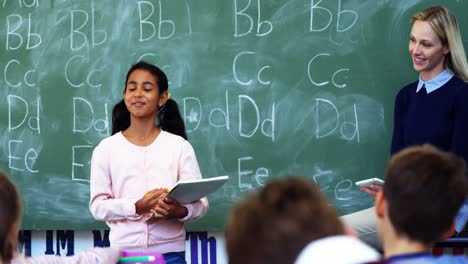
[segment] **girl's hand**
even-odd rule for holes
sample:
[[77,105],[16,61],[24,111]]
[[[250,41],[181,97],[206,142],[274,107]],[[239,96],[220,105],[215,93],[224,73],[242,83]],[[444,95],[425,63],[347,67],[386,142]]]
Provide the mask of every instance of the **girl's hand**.
[[140,199],[135,203],[136,213],[139,215],[150,213],[152,209],[156,207],[159,201],[167,191],[167,189],[162,188],[158,188],[148,192]]
[[153,216],[148,222],[151,223],[155,222],[160,219],[180,219],[185,217],[188,213],[188,211],[186,207],[181,205],[176,201],[170,198],[164,196],[164,198],[159,199],[158,202],[157,206],[152,210]]
[[376,184],[372,184],[369,186],[365,187],[361,187],[360,189],[365,192],[369,194],[371,197],[375,199],[378,192],[382,190],[382,185]]

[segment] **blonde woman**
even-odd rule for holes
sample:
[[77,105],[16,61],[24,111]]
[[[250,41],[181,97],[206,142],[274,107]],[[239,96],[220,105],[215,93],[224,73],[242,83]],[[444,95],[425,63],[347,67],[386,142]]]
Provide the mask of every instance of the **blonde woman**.
[[[468,161],[468,65],[456,19],[452,12],[443,6],[428,7],[412,17],[412,28],[409,39],[409,52],[412,59],[413,67],[419,74],[418,80],[402,88],[396,96],[394,114],[394,126],[391,149],[392,155],[407,147],[429,143],[443,150],[453,152]],[[374,208],[365,210],[342,217],[344,221],[356,229],[362,239],[376,247],[380,247],[380,242],[378,241]],[[465,201],[457,216],[456,231],[460,232],[463,228],[468,217],[468,206]],[[378,185],[372,185],[361,189],[373,197],[383,188]]]

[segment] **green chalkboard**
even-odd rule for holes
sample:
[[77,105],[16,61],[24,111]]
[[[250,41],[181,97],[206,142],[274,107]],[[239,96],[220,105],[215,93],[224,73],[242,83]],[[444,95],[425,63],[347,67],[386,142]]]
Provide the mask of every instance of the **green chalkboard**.
[[210,197],[210,209],[206,217],[189,225],[190,230],[222,230],[227,211],[238,199],[272,179],[289,175],[303,175],[316,182],[342,215],[371,206],[373,200],[353,186],[355,181],[370,177],[381,177],[389,151],[393,113],[393,98],[400,87],[416,79],[407,50],[411,15],[430,5],[445,4],[457,14],[466,48],[468,39],[468,1],[378,0],[156,0],[137,1],[111,0],[87,1],[54,0],[2,0],[0,4],[0,165],[18,186],[24,200],[23,229],[86,229],[105,228],[104,224],[93,219],[88,211],[90,157],[94,146],[110,134],[111,108],[121,98],[126,69],[141,58],[162,67],[169,77],[171,95],[179,104],[204,177],[230,175],[230,182]]

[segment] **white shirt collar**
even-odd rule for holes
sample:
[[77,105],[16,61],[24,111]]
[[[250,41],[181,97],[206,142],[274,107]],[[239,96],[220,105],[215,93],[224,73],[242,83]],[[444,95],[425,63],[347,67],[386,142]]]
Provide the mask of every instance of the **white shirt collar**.
[[446,69],[438,75],[432,79],[427,81],[423,81],[420,76],[417,87],[416,92],[417,93],[420,91],[423,86],[425,86],[427,94],[428,94],[434,91],[442,86],[448,82],[454,75],[453,73]]

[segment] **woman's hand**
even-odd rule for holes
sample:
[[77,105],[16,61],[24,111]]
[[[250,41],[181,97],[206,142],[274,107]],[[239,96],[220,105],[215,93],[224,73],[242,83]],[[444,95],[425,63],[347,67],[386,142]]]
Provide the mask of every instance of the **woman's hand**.
[[153,217],[147,222],[151,223],[155,222],[160,219],[180,219],[185,217],[188,213],[188,211],[186,207],[181,205],[176,201],[165,196],[158,200],[157,206],[153,209],[150,211],[153,213]]
[[160,199],[164,197],[163,195],[167,193],[167,189],[162,188],[158,188],[148,192],[139,200],[135,203],[136,213],[139,215],[150,213],[152,209],[156,207]]
[[372,184],[366,187],[361,187],[360,189],[365,192],[369,194],[371,197],[375,199],[378,192],[382,190],[383,186],[378,184]]

